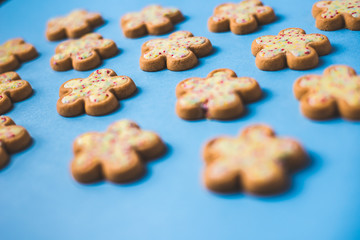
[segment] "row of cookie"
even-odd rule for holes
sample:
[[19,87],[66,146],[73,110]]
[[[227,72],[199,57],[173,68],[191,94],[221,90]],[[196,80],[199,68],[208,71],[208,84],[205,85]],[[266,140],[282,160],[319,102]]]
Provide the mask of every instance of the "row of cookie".
[[[289,182],[289,172],[303,167],[307,163],[308,157],[300,144],[295,140],[287,138],[278,138],[270,127],[263,125],[254,125],[244,129],[238,137],[218,137],[207,142],[203,151],[203,155],[206,165],[203,174],[205,184],[211,191],[222,192],[242,190],[255,194],[262,194],[275,193],[285,190]],[[161,138],[154,132],[142,130],[135,122],[128,120],[122,120],[111,124],[105,133],[92,132],[86,133],[76,138],[73,145],[74,157],[71,163],[71,171],[74,178],[81,183],[90,183],[105,179],[117,183],[124,183],[137,180],[146,172],[146,161],[160,157],[166,150],[166,146]],[[6,165],[9,161],[9,154],[20,150],[30,145],[31,139],[26,129],[15,124],[9,117],[0,116],[0,168]]]
[[[259,24],[266,24],[274,21],[276,18],[274,11],[270,6],[264,6],[260,0],[245,0],[238,3],[228,3],[222,4],[216,7],[213,15],[208,20],[208,29],[213,32],[222,32],[231,30],[234,34],[246,34],[255,31]],[[124,35],[129,38],[137,38],[148,34],[153,35],[159,35],[167,33],[171,31],[176,23],[181,22],[184,18],[180,10],[176,8],[167,8],[157,5],[150,5],[140,11],[126,14],[121,19],[121,25]],[[336,30],[345,27],[352,30],[360,30],[360,2],[357,0],[336,0],[332,1],[321,1],[314,4],[312,10],[312,14],[316,20],[316,26],[322,30]],[[46,32],[47,39],[51,41],[67,38],[79,38],[104,22],[102,17],[99,13],[89,12],[82,10],[76,10],[66,16],[53,18],[48,22]]]
[[[305,31],[299,28],[289,28],[281,31],[278,35],[272,36],[271,35],[259,37],[253,41],[251,48],[253,55],[256,56],[255,62],[258,68],[262,70],[278,70],[288,66],[292,69],[309,69],[314,67],[319,63],[318,55],[325,55],[331,52],[331,44],[326,36],[319,34],[306,34]],[[175,71],[179,71],[189,69],[195,66],[198,62],[197,58],[205,56],[211,53],[212,47],[210,40],[204,37],[194,37],[189,31],[178,31],[170,35],[168,39],[156,39],[145,42],[142,46],[142,53],[140,59],[140,68],[145,71],[158,71],[165,68]],[[53,69],[57,71],[64,71],[72,68],[82,71],[92,69],[101,64],[101,58],[108,58],[117,54],[118,49],[114,41],[107,39],[103,39],[101,35],[94,33],[90,33],[77,40],[69,40],[62,43],[57,46],[55,55],[51,58],[50,62]],[[20,39],[14,39],[8,41],[0,47],[0,53],[2,60],[0,63],[0,72],[11,71],[18,67],[21,61],[25,61],[36,57],[37,53],[34,47]]]
[[[244,103],[252,102],[261,98],[262,94],[261,88],[255,79],[248,77],[238,77],[231,69],[220,69],[212,71],[206,78],[193,77],[182,81],[176,86],[176,95],[178,99],[176,106],[176,112],[181,118],[190,120],[199,119],[204,117],[214,119],[232,119],[240,116],[244,110]],[[338,113],[347,119],[360,120],[360,82],[355,70],[347,66],[335,65],[326,69],[324,75],[306,75],[297,79],[294,84],[294,96],[301,101],[301,111],[309,118],[318,120],[332,118]],[[61,116],[71,117],[86,113],[94,116],[107,114],[115,110],[119,105],[118,100],[129,97],[135,92],[137,87],[132,79],[126,76],[118,76],[112,69],[99,69],[86,78],[78,78],[67,81],[60,88],[59,93],[60,97],[57,103],[57,111]],[[8,72],[0,75],[0,114],[7,112],[12,106],[12,102],[20,101],[31,95],[32,89],[28,82],[20,79],[19,75],[14,72]]]

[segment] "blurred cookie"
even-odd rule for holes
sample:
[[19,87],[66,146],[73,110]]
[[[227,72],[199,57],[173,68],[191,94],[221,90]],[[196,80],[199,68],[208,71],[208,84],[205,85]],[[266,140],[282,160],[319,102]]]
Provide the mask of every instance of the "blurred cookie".
[[121,18],[121,26],[123,30],[124,35],[129,38],[137,38],[148,34],[153,35],[159,35],[167,33],[173,30],[175,24],[182,21],[184,18],[182,14],[179,9],[173,8],[165,8],[161,6],[157,5],[151,5],[146,7],[140,12],[129,13],[125,15]]
[[78,38],[92,31],[96,27],[102,25],[104,22],[102,17],[99,13],[89,12],[85,10],[75,10],[66,16],[61,17],[57,17],[49,20],[47,24],[46,34],[47,40],[53,41],[60,40],[66,38]]
[[297,169],[305,165],[307,161],[307,155],[299,143],[293,139],[277,137],[270,127],[263,125],[253,125],[244,129],[238,137],[220,137],[210,140],[205,146],[203,153],[204,159],[206,164],[203,177],[206,185],[210,190],[218,192],[231,192],[241,190],[255,194],[273,194],[285,190],[289,182],[289,170]]
[[162,140],[156,133],[148,131],[142,130],[136,123],[129,120],[122,120],[112,124],[105,133],[94,132],[86,133],[76,138],[74,145],[74,158],[71,164],[71,170],[74,177],[78,182],[86,183],[98,181],[104,178],[110,181],[118,183],[127,182],[135,180],[142,176],[145,171],[145,161],[154,158],[158,157],[164,153],[166,148]]
[[324,74],[322,75],[306,75],[297,79],[294,85],[294,93],[297,99],[300,100],[300,104],[301,110],[305,116],[312,119],[319,120],[328,119],[337,115],[340,115],[345,118],[352,120],[360,120],[360,76],[356,74],[355,70],[350,67],[342,65],[335,65],[325,69]]

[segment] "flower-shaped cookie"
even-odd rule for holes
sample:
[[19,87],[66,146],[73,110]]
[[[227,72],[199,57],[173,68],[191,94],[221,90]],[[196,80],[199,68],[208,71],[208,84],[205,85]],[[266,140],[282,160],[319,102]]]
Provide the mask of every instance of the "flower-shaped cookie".
[[132,79],[126,76],[117,76],[113,70],[109,69],[101,69],[95,71],[87,78],[79,78],[70,80],[61,85],[59,93],[60,97],[57,103],[57,110],[60,115],[68,117],[75,116],[84,113],[95,116],[107,114],[116,109],[119,105],[118,99],[122,99],[131,96],[136,90],[136,86]]
[[48,40],[53,41],[62,39],[67,38],[78,38],[92,31],[92,29],[103,24],[103,20],[100,14],[98,13],[89,12],[85,10],[75,10],[66,16],[54,18],[48,21],[46,32],[46,36]]
[[68,40],[63,42],[58,45],[55,51],[57,53],[51,58],[50,63],[52,68],[57,71],[65,71],[74,68],[75,70],[82,71],[89,70],[94,68],[101,64],[101,58],[109,58],[117,54],[118,49],[114,41],[109,39],[105,39],[99,34],[93,33],[89,33],[79,39],[75,40]]
[[244,102],[248,103],[257,100],[261,97],[262,93],[261,89],[255,79],[247,77],[237,77],[236,73],[229,69],[219,69],[213,71],[205,78],[189,78],[179,83],[176,88],[176,93],[178,100],[176,106],[176,112],[181,118],[190,120],[202,118],[204,117],[216,119],[229,119],[237,117],[243,113],[244,109]]
[[137,38],[148,34],[153,35],[160,35],[169,32],[173,29],[173,25],[183,20],[183,15],[178,9],[174,8],[165,8],[161,6],[157,5],[151,5],[146,7],[140,12],[129,13],[125,15],[121,18],[121,26],[123,30],[124,35],[129,38]]
[[122,120],[112,124],[105,133],[92,132],[83,134],[76,139],[74,143],[74,158],[71,164],[71,170],[74,177],[77,181],[85,183],[97,181],[103,178],[116,183],[131,181],[139,177],[144,173],[145,167],[144,161],[150,159],[158,157],[164,152],[166,148],[160,137],[156,133],[143,130],[134,122],[127,120]]
[[234,191],[242,189],[247,192],[259,194],[275,193],[284,189],[288,182],[288,170],[293,170],[304,166],[307,161],[307,156],[299,143],[292,139],[276,137],[272,129],[264,125],[254,125],[244,129],[240,135],[236,138],[228,137],[220,137],[210,140],[206,145],[203,153],[206,164],[204,172],[204,180],[207,187],[211,190],[219,192],[225,192]]
[[32,88],[30,84],[26,81],[25,80],[21,80],[20,76],[15,72],[5,72],[7,73],[0,74],[0,114],[2,114],[6,112],[12,107],[12,102],[14,101],[15,102],[23,100],[30,96],[32,92]]
[[30,44],[25,42],[24,40],[20,38],[15,38],[17,39],[12,39],[8,41],[1,45],[0,46],[0,73],[2,73],[8,71],[14,70],[20,66],[20,62],[28,61],[38,56],[38,54],[36,50],[33,45]]
[[165,68],[174,71],[179,71],[189,69],[195,66],[198,61],[197,57],[202,57],[208,55],[212,50],[212,44],[206,37],[194,37],[193,34],[187,31],[177,31],[170,35],[168,39],[156,39],[145,42],[142,47],[142,54],[140,58],[140,68],[145,71],[158,71]]
[[274,12],[272,8],[268,6],[263,6],[263,3],[259,0],[245,0],[238,3],[227,3],[219,5],[215,8],[213,16],[210,17],[208,21],[208,27],[211,32],[223,32],[231,30],[235,34],[246,34],[252,32],[256,30],[259,24],[266,24],[271,22],[275,20],[275,16]]
[[0,168],[6,166],[10,158],[9,154],[19,151],[23,149],[29,145],[31,141],[31,138],[29,134],[26,129],[20,126],[16,125],[11,118],[4,116],[0,116]]
[[292,69],[302,70],[316,67],[319,61],[318,56],[325,55],[331,52],[331,45],[327,37],[321,34],[306,34],[305,31],[299,28],[289,28],[282,30],[278,35],[272,36],[274,35],[263,36],[258,38],[253,41],[251,50],[253,55],[256,56],[256,64],[259,69],[272,71],[281,69],[287,66]]
[[320,1],[314,4],[312,10],[312,14],[316,20],[316,27],[322,30],[330,31],[340,29],[344,27],[353,30],[360,30],[360,0],[335,0],[333,1]]
[[334,65],[324,70],[324,75],[307,75],[297,79],[294,85],[294,92],[296,97],[300,102],[301,109],[304,115],[312,119],[318,120],[327,119],[335,116],[338,114],[345,118],[353,120],[360,120],[360,76],[356,74],[355,70],[347,66],[341,65]]

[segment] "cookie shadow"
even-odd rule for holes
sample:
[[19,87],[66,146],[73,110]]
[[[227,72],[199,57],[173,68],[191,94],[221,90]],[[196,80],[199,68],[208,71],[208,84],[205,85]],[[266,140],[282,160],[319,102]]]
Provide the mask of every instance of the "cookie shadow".
[[256,35],[257,32],[269,30],[270,29],[272,24],[277,24],[282,22],[286,19],[285,15],[281,14],[277,14],[275,11],[275,19],[271,22],[264,24],[259,24],[256,30],[250,33],[251,34]]
[[141,175],[136,178],[126,182],[119,183],[115,183],[109,182],[104,179],[98,182],[91,183],[86,185],[94,186],[98,186],[104,184],[109,183],[117,187],[123,188],[132,187],[143,184],[149,180],[152,177],[153,173],[152,169],[153,165],[154,164],[158,164],[169,159],[173,152],[173,148],[167,143],[165,143],[165,147],[166,147],[163,153],[158,157],[151,159],[145,160],[144,163],[145,167],[145,171]]
[[216,56],[219,51],[220,53],[220,48],[216,46],[212,46],[212,49],[210,53],[205,56],[198,58],[198,62],[197,63],[193,68],[184,70],[182,71],[187,71],[192,69],[196,69],[202,67],[208,59],[211,59]]
[[183,20],[177,23],[173,24],[174,26],[174,28],[172,32],[174,31],[178,31],[181,30],[180,26],[185,23],[189,21],[187,20],[191,19],[187,16],[185,15],[183,15]]

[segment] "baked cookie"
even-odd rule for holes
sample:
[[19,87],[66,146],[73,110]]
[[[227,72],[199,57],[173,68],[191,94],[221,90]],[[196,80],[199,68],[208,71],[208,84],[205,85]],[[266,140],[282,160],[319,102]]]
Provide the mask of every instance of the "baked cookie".
[[304,30],[299,28],[288,28],[283,30],[278,35],[272,36],[274,35],[263,36],[258,38],[253,41],[251,49],[253,55],[256,56],[256,65],[260,70],[272,71],[279,70],[287,66],[292,69],[301,70],[309,69],[317,66],[319,60],[318,56],[326,55],[331,52],[331,45],[327,37],[321,34],[306,34]]
[[337,30],[345,27],[351,30],[360,30],[360,0],[335,0],[333,1],[321,1],[317,2],[313,5],[312,12],[313,17],[316,19],[316,27],[322,30],[329,31]]
[[75,70],[82,71],[89,70],[94,68],[101,64],[101,59],[109,58],[114,56],[118,53],[118,49],[114,41],[109,39],[105,39],[99,34],[93,33],[89,33],[79,39],[75,40],[68,40],[63,42],[58,45],[55,51],[57,53],[51,58],[50,63],[52,68],[57,71],[65,71],[74,68]]
[[25,42],[23,39],[19,38],[15,38],[15,39],[8,40],[8,41],[1,45],[0,46],[0,73],[1,73],[14,70],[18,68],[19,67],[21,62],[28,61],[38,56],[38,54],[34,46],[30,44]]
[[270,127],[263,125],[254,125],[244,129],[240,135],[236,138],[228,137],[220,137],[210,140],[205,146],[203,154],[206,165],[203,176],[206,185],[210,190],[218,192],[233,192],[241,189],[247,192],[255,194],[271,194],[276,193],[285,189],[289,182],[288,171],[297,169],[305,165],[307,161],[307,156],[302,147],[297,141],[287,138],[278,138]]
[[66,38],[78,38],[82,36],[87,33],[91,32],[94,28],[103,24],[104,22],[102,17],[99,13],[89,12],[85,10],[75,10],[66,16],[62,17],[57,17],[49,20],[47,24],[46,34],[47,40],[53,41],[60,40]]
[[339,114],[343,117],[352,120],[360,120],[360,76],[356,74],[355,70],[347,66],[341,65],[334,65],[324,70],[324,75],[308,75],[298,78],[294,84],[294,93],[297,99],[300,100],[300,104],[301,110],[305,116],[312,119],[319,120],[327,119],[335,116]]
[[140,58],[140,68],[145,71],[158,71],[166,68],[173,71],[180,71],[189,69],[195,66],[199,60],[196,59],[208,55],[212,50],[212,44],[206,37],[194,37],[192,33],[187,31],[178,31],[171,34],[168,39],[156,39],[145,42],[142,46],[142,54]]
[[3,114],[9,110],[12,106],[12,102],[15,102],[23,100],[30,96],[32,93],[32,88],[30,84],[26,81],[25,80],[21,80],[20,76],[15,72],[5,72],[7,73],[0,74],[0,114]]
[[235,34],[246,34],[252,32],[256,30],[260,24],[266,24],[274,21],[276,17],[274,12],[272,8],[268,6],[263,6],[262,2],[258,0],[245,0],[238,3],[226,3],[220,5],[215,8],[213,16],[210,17],[208,21],[208,29],[212,32],[225,32],[231,30]]
[[57,110],[60,115],[67,117],[77,116],[85,112],[86,114],[95,116],[108,114],[116,109],[119,105],[118,99],[122,99],[131,96],[136,90],[136,86],[132,79],[126,76],[118,76],[112,69],[100,69],[95,71],[87,78],[79,78],[70,80],[64,83],[60,88],[59,94],[60,98],[57,102]]
[[16,125],[11,118],[4,116],[0,116],[0,168],[6,166],[10,158],[9,154],[19,151],[27,147],[31,143],[31,138],[29,134],[26,129],[20,126]]
[[259,85],[255,79],[247,77],[237,77],[236,73],[229,69],[218,69],[209,73],[206,78],[191,78],[184,80],[177,85],[176,90],[176,95],[178,99],[176,105],[176,111],[179,117],[189,120],[199,119],[204,117],[212,119],[231,119],[240,116],[244,110],[244,103],[252,102],[261,98],[262,92]]
[[158,157],[164,153],[166,148],[165,145],[159,136],[153,132],[142,130],[136,123],[129,120],[122,120],[112,124],[105,133],[92,132],[83,134],[76,139],[73,146],[75,156],[71,164],[71,172],[76,180],[83,183],[95,182],[104,178],[110,181],[117,183],[132,181],[142,176],[145,171],[145,160],[147,160]]
[[146,7],[140,12],[129,13],[125,15],[121,18],[121,26],[123,30],[124,35],[129,38],[137,38],[148,34],[153,35],[159,35],[167,33],[174,29],[174,24],[182,21],[184,18],[182,14],[178,9],[174,8],[165,8],[161,6],[157,5],[151,5]]

